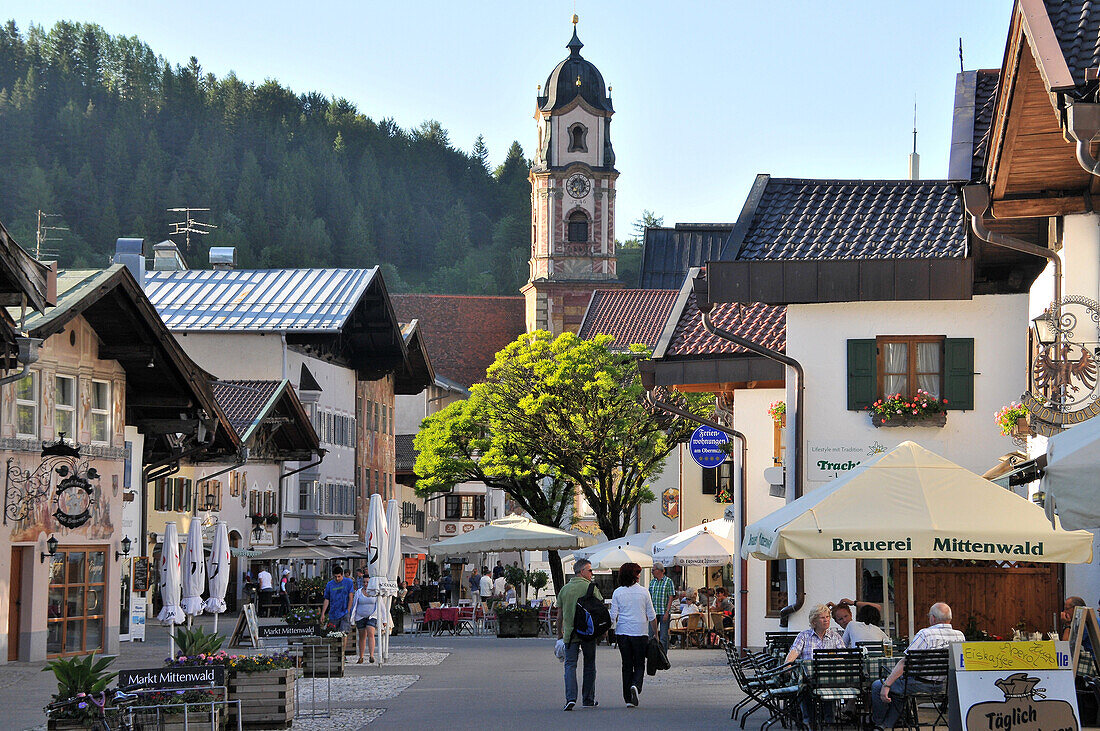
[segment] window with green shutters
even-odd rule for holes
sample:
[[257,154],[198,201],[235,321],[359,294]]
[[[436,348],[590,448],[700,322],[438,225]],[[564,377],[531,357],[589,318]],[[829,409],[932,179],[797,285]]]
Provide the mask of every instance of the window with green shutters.
[[851,339],[847,341],[848,410],[865,410],[875,401],[889,394],[900,393],[911,396],[919,389],[948,400],[947,408],[953,410],[970,410],[974,408],[974,340],[970,338],[945,338],[941,336],[881,336],[876,339]]

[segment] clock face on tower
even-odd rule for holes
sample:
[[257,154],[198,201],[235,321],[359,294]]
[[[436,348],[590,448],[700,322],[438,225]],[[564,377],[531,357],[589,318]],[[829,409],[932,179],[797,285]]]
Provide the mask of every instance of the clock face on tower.
[[585,197],[589,192],[591,188],[591,183],[584,175],[578,174],[574,174],[566,181],[566,189],[571,196],[578,199]]

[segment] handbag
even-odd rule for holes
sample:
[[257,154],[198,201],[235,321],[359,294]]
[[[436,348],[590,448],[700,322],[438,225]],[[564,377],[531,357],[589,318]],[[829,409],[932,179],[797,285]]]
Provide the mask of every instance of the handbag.
[[650,637],[648,643],[646,653],[646,668],[647,674],[651,676],[655,675],[658,670],[668,670],[671,666],[663,647],[657,637]]

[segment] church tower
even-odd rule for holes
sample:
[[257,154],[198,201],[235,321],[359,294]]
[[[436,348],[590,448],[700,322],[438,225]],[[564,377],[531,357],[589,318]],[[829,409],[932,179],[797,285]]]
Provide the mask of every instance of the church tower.
[[615,228],[615,183],[618,173],[610,137],[610,123],[614,110],[600,70],[580,55],[583,45],[577,36],[575,15],[573,35],[567,46],[570,55],[554,68],[537,98],[538,142],[531,172],[532,243],[529,281],[521,290],[526,300],[527,331],[542,329],[555,334],[578,330],[593,290],[622,287],[616,273]]

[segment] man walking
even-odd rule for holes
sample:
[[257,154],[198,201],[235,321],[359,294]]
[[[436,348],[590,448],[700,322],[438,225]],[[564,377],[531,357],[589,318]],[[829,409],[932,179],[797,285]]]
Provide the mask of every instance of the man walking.
[[[902,657],[886,679],[875,681],[872,685],[871,697],[872,703],[872,714],[875,725],[884,728],[893,728],[905,706],[905,694],[910,693],[923,693],[937,690],[943,684],[912,680],[907,688],[903,676],[906,657]],[[930,609],[928,617],[930,626],[918,631],[906,651],[950,648],[950,643],[966,641],[962,632],[952,628],[952,610],[946,603],[935,603]]]
[[327,613],[329,623],[333,625],[336,631],[344,633],[342,640],[342,652],[346,642],[347,634],[350,630],[350,611],[355,589],[353,580],[344,576],[343,570],[340,565],[334,565],[333,570],[333,578],[326,584],[323,595],[324,599],[320,616],[320,624],[324,626]]
[[[654,608],[658,614],[657,621],[659,628],[659,641],[667,654],[669,644],[669,631],[671,610],[675,596],[675,586],[671,579],[666,574],[664,566],[661,562],[654,562],[652,569],[652,578],[649,584],[649,590]],[[653,634],[652,628],[650,634],[651,638]]]
[[[576,704],[578,691],[577,684],[577,669],[579,656],[583,654],[584,664],[581,693],[583,707],[596,707],[598,703],[595,698],[595,688],[596,668],[595,659],[596,643],[593,638],[579,639],[573,634],[573,621],[578,600],[587,594],[593,575],[590,560],[578,559],[574,565],[575,576],[564,586],[558,596],[558,613],[557,617],[558,639],[565,642],[564,676],[566,701],[563,711],[572,711]],[[603,598],[597,586],[593,595],[602,601]]]
[[[482,572],[479,583],[479,587],[480,601],[487,602],[493,597],[493,580],[488,567],[482,567]],[[479,606],[475,600],[475,607]]]
[[475,606],[480,602],[480,581],[481,577],[476,565],[470,575],[468,582],[470,598]]

